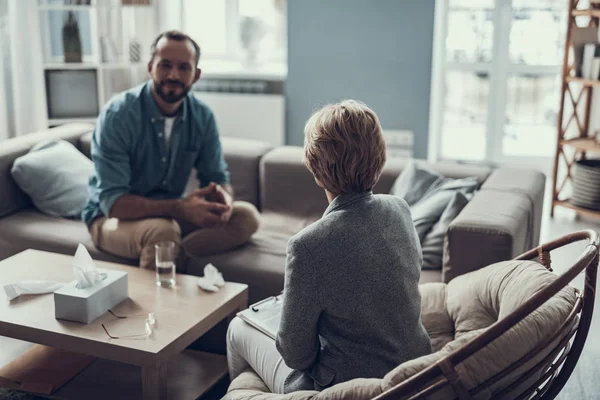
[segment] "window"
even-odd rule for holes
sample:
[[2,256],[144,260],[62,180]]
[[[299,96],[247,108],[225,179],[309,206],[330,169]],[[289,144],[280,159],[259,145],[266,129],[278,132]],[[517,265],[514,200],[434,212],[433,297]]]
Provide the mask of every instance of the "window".
[[435,145],[430,148],[431,158],[502,163],[522,162],[545,165],[554,154],[557,134],[557,115],[560,99],[560,86],[567,21],[567,6],[564,0],[437,0],[436,8],[442,32],[436,32],[436,55],[440,72],[436,75],[435,66],[432,93],[432,125],[432,134]]
[[182,15],[182,21],[183,29],[198,42],[202,50],[203,58],[225,60],[243,60],[251,62],[281,62],[287,59],[287,21],[286,17],[287,5],[286,0],[183,0]]

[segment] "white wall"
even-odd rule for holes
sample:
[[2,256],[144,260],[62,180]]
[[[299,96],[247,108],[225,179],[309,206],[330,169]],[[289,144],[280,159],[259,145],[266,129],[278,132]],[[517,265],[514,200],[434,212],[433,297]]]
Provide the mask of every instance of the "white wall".
[[194,92],[196,96],[210,107],[215,116],[220,135],[226,137],[234,137],[248,139],[260,140],[276,146],[281,146],[285,144],[285,101],[283,95],[261,95],[237,93],[222,93]]

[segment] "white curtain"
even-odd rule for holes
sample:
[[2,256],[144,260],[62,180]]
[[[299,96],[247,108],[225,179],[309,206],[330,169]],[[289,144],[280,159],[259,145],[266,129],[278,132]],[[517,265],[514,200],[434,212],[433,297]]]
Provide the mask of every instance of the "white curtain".
[[41,38],[39,30],[39,17],[37,13],[37,0],[8,0],[8,43],[9,57],[3,59],[4,74],[10,79],[5,80],[4,95],[8,116],[10,136],[18,136],[47,128],[47,113],[45,103],[45,89],[43,73]]
[[0,1],[0,141],[8,138],[12,136],[11,122],[9,119],[9,115],[7,107],[8,102],[7,89],[7,82],[10,78],[8,74],[9,71],[6,67],[9,61],[9,50],[8,41],[9,37],[8,24],[8,3],[4,1]]

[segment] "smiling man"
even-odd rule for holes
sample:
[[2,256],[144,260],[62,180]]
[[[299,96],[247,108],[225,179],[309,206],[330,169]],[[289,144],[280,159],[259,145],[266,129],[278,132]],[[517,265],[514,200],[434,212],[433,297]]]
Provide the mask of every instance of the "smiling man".
[[[140,267],[154,268],[154,243],[169,240],[197,255],[207,255],[221,252],[245,243],[258,228],[259,214],[254,206],[245,202],[235,202],[214,116],[209,107],[189,93],[192,86],[200,77],[201,71],[197,66],[200,56],[200,48],[193,39],[180,31],[167,31],[158,36],[151,47],[152,55],[148,64],[149,82],[122,93],[111,100],[100,114],[93,136],[91,153],[96,173],[90,177],[88,201],[82,215],[96,246],[105,251],[123,257],[139,260]],[[196,169],[200,187],[187,196],[183,196],[192,168]]]

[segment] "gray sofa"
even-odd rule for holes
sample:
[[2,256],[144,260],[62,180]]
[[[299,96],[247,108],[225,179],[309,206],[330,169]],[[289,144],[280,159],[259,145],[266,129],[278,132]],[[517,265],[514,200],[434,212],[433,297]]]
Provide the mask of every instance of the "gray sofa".
[[[248,201],[256,205],[262,214],[261,227],[248,244],[228,252],[209,257],[191,256],[181,268],[189,274],[202,275],[204,265],[210,261],[221,271],[226,280],[244,282],[250,286],[250,302],[278,293],[282,289],[287,240],[298,231],[319,218],[328,204],[322,189],[317,186],[302,162],[302,149],[298,147],[286,147],[274,148],[262,142],[228,138],[222,138],[224,153],[230,168],[236,199]],[[457,276],[500,260],[508,260],[538,244],[539,238],[545,178],[540,172],[526,169],[497,169],[448,163],[437,163],[429,166],[449,177],[477,176],[481,181],[481,186],[472,199],[450,226],[445,239],[443,263],[438,270],[422,270],[421,282],[448,282]],[[68,254],[74,254],[78,243],[83,243],[95,259],[111,261],[135,265],[137,260],[124,259],[105,253],[94,246],[83,222],[47,216],[37,211],[26,194],[19,189],[11,177],[10,168],[15,159],[24,154],[35,144],[44,139],[63,139],[72,143],[85,154],[89,156],[92,126],[85,124],[71,124],[0,142],[0,260],[29,248]],[[388,194],[394,181],[406,164],[406,160],[390,159],[374,192]]]

